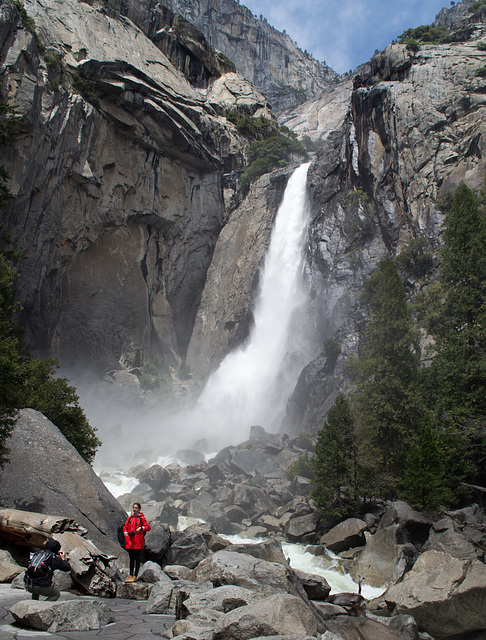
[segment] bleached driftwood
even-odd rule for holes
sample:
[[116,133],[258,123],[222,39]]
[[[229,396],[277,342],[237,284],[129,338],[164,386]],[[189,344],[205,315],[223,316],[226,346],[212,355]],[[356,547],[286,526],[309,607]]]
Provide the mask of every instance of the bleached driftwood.
[[81,536],[86,535],[87,530],[72,519],[61,516],[57,516],[12,509],[0,509],[0,543],[21,545],[31,548],[42,548],[47,540],[51,538],[54,534],[68,532],[74,532]]
[[121,575],[117,567],[112,562],[117,556],[109,556],[100,551],[93,542],[85,537],[87,530],[72,519],[59,516],[48,515],[11,509],[0,509],[0,544],[11,544],[23,546],[35,550],[43,548],[47,540],[53,538],[59,541],[62,549],[66,554],[71,566],[71,573],[74,581],[80,585],[89,593],[96,596],[113,597],[116,592],[115,579],[121,579]]

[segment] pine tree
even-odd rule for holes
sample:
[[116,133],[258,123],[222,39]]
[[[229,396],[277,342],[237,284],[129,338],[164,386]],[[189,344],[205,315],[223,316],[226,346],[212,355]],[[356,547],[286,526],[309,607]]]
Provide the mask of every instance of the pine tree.
[[314,475],[314,486],[313,496],[318,506],[323,514],[338,517],[342,517],[352,510],[357,501],[358,463],[355,434],[355,426],[349,403],[344,395],[340,394],[328,412],[326,422],[319,432],[311,464]]
[[381,469],[393,475],[401,472],[404,462],[404,448],[417,420],[416,395],[416,384],[419,361],[416,349],[417,336],[414,330],[403,284],[399,276],[396,264],[388,257],[380,262],[376,271],[364,285],[363,299],[370,311],[369,322],[365,332],[363,347],[354,368],[357,389],[356,396],[358,419],[364,435],[370,438],[370,445],[379,455]]

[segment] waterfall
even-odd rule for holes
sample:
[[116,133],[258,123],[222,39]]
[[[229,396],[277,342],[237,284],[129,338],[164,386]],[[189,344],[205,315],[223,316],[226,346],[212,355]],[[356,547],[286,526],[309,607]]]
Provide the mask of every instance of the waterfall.
[[260,288],[254,310],[254,324],[245,344],[228,354],[219,367],[210,377],[198,400],[196,407],[200,429],[219,446],[240,442],[248,437],[251,425],[260,425],[268,431],[277,431],[285,414],[286,402],[296,383],[299,373],[310,358],[298,319],[299,311],[303,311],[307,297],[303,285],[304,250],[309,218],[309,211],[306,194],[306,181],[309,163],[298,167],[290,178],[277,214],[260,279]]

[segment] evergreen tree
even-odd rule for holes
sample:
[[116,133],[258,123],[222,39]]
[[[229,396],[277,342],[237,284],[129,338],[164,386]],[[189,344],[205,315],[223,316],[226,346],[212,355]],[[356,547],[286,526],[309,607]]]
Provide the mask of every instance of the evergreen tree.
[[[475,482],[484,482],[486,478],[485,460],[486,456],[486,342],[485,326],[486,314],[486,217],[482,198],[462,183],[458,188],[444,222],[443,231],[442,265],[440,283],[435,295],[439,294],[442,304],[433,306],[434,321],[432,325],[435,339],[431,366],[423,370],[423,384],[427,398],[433,402],[436,426],[447,435],[450,467],[447,479],[457,489],[465,474],[469,471],[469,479]],[[465,458],[461,465],[453,465],[459,454]],[[471,462],[475,463],[478,470],[476,477],[471,472]]]
[[393,475],[401,472],[404,462],[404,448],[413,429],[417,417],[416,398],[416,384],[419,361],[415,346],[417,341],[406,299],[405,290],[395,263],[388,257],[380,262],[376,271],[364,285],[363,299],[370,311],[369,322],[365,332],[363,348],[354,368],[357,389],[356,396],[358,419],[365,435],[370,439],[370,446],[378,455],[380,468]]
[[355,506],[357,499],[358,468],[355,433],[355,427],[349,403],[344,395],[340,394],[328,412],[326,422],[319,432],[311,465],[314,475],[314,485],[313,498],[323,514],[338,517],[346,516]]

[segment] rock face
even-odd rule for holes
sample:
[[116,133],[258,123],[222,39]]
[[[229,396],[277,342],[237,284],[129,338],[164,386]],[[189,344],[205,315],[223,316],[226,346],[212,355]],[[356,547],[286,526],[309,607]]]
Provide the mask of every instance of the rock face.
[[436,638],[445,638],[486,628],[486,565],[479,561],[461,561],[441,552],[427,551],[420,556],[411,571],[407,574],[402,582],[390,588],[384,596],[389,606],[394,607],[395,613],[407,613],[413,615],[419,626]]
[[[224,53],[236,66],[239,72],[267,96],[275,112],[294,107],[304,100],[319,96],[331,84],[337,82],[339,75],[325,64],[315,60],[312,56],[301,51],[288,35],[277,31],[264,19],[259,19],[246,7],[235,0],[196,0],[189,5],[181,0],[165,0],[165,4],[173,11],[178,13],[186,20],[196,25],[206,36],[214,47]],[[155,0],[150,4],[155,7]]]
[[118,542],[118,530],[126,519],[126,513],[95,473],[55,426],[39,412],[25,408],[20,414],[9,441],[10,460],[0,471],[0,501],[3,507],[59,515],[73,519],[88,530],[88,536],[104,553],[116,555],[124,553]]
[[316,119],[326,136],[308,175],[313,216],[311,224],[308,257],[311,288],[314,293],[311,325],[316,324],[322,338],[332,337],[339,346],[333,358],[315,360],[305,369],[289,402],[285,427],[288,433],[294,428],[314,432],[322,426],[327,408],[346,384],[343,364],[349,354],[355,354],[364,318],[358,302],[363,283],[384,256],[396,256],[413,237],[425,236],[432,251],[437,245],[439,228],[443,217],[437,198],[454,190],[462,180],[472,189],[482,185],[485,171],[485,80],[475,73],[486,62],[486,54],[478,49],[478,42],[484,35],[484,26],[478,23],[472,40],[444,45],[423,45],[414,57],[401,44],[391,45],[361,68],[355,78],[348,111],[337,129],[331,132],[325,118],[335,121],[332,102],[321,108],[324,99],[308,110],[309,125],[305,121],[303,108],[294,124],[301,130],[314,130]]
[[[145,352],[159,353],[173,363],[186,351],[201,290],[223,220],[224,208],[221,177],[223,168],[231,169],[241,157],[242,148],[232,125],[214,111],[151,41],[128,19],[105,13],[84,3],[70,1],[55,5],[56,20],[51,20],[51,6],[26,1],[25,8],[34,21],[47,52],[41,56],[33,35],[24,29],[15,9],[8,2],[2,5],[0,16],[2,38],[2,78],[9,99],[23,120],[13,132],[5,157],[14,199],[3,215],[4,226],[12,232],[14,243],[24,254],[18,286],[27,338],[41,352],[60,357],[66,366],[88,364],[102,371],[115,367],[138,346]],[[240,83],[246,96],[246,111],[253,95]],[[254,111],[266,104],[260,94]]]

